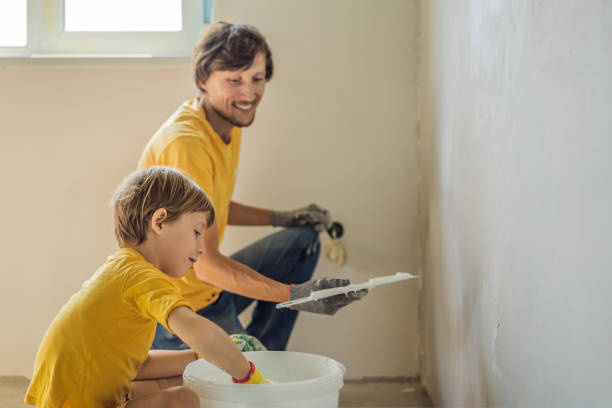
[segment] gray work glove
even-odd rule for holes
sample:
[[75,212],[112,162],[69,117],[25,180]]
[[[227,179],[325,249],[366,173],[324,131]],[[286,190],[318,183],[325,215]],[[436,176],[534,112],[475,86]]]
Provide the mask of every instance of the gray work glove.
[[[354,301],[363,298],[368,292],[367,288],[359,291],[346,294],[340,294],[330,297],[314,301],[304,303],[292,306],[291,309],[329,315],[335,314],[338,310]],[[291,286],[290,293],[290,300],[294,300],[300,298],[307,297],[314,291],[349,285],[350,281],[347,279],[323,278],[319,278],[300,284],[295,284]]]
[[327,228],[330,222],[329,212],[325,209],[315,204],[310,204],[309,206],[291,211],[270,211],[270,221],[272,226],[291,227],[299,227],[307,225],[320,226]]

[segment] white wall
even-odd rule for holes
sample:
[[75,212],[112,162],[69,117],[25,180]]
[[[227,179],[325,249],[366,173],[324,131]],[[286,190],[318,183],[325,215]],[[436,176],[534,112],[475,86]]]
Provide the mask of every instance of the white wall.
[[421,192],[422,239],[425,245],[425,359],[424,378],[435,402],[450,406],[511,406],[516,407],[611,406],[610,378],[612,333],[612,286],[610,241],[612,197],[612,137],[612,82],[609,75],[612,58],[612,3],[607,1],[533,0],[475,0],[449,1],[432,0],[422,2],[421,35],[422,62],[420,68],[421,110],[420,165],[423,177]]
[[[263,31],[272,47],[276,69],[253,126],[245,130],[235,200],[246,203],[288,210],[314,201],[326,206],[346,227],[347,266],[340,270],[322,257],[316,275],[349,277],[357,282],[402,270],[416,271],[416,176],[416,1],[350,1],[220,0],[216,2],[216,18],[255,25]],[[4,219],[0,248],[3,264],[0,327],[0,375],[22,374],[29,377],[39,341],[56,312],[116,247],[113,237],[111,212],[107,202],[122,176],[133,170],[146,141],[182,101],[195,96],[189,63],[171,66],[77,65],[0,67],[0,108],[2,144],[0,160],[0,181],[4,191],[1,206]],[[373,292],[368,298],[333,317],[301,315],[289,349],[328,355],[344,363],[348,369],[346,377],[418,375],[417,284],[405,283]],[[228,252],[272,231],[272,229],[229,227],[223,247]]]

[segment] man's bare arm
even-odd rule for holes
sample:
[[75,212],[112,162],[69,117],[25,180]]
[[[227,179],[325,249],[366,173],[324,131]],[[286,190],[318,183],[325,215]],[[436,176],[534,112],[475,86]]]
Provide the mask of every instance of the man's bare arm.
[[221,254],[218,247],[218,228],[216,223],[204,232],[204,252],[194,265],[195,273],[199,279],[225,290],[254,299],[276,302],[285,302],[290,300],[289,286],[266,277],[249,267]]
[[232,201],[231,201],[229,206],[228,221],[228,225],[240,225],[251,226],[270,225],[270,210],[266,209],[249,206]]

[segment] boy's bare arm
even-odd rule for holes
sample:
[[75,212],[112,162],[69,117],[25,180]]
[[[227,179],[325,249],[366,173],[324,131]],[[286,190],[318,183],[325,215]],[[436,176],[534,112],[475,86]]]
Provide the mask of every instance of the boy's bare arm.
[[168,326],[180,338],[203,358],[226,372],[236,379],[242,379],[247,377],[251,369],[250,364],[238,349],[226,333],[218,326],[214,323],[195,313],[189,307],[181,306],[173,310],[168,317]]
[[266,277],[245,265],[238,262],[220,253],[218,246],[218,228],[216,223],[204,232],[204,252],[198,259],[194,266],[197,277],[202,280],[227,291],[255,299],[276,302],[285,302],[289,300],[289,286]]
[[135,381],[173,377],[182,375],[187,364],[197,359],[196,353],[192,350],[150,350],[148,359],[143,364],[134,380]]

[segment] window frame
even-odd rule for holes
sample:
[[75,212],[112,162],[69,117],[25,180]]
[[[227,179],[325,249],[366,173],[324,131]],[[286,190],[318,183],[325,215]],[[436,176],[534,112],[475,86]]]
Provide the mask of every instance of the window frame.
[[203,27],[211,23],[213,0],[182,0],[182,30],[177,32],[64,32],[64,0],[27,0],[27,45],[23,47],[0,47],[0,58],[186,58],[191,56],[196,41]]

